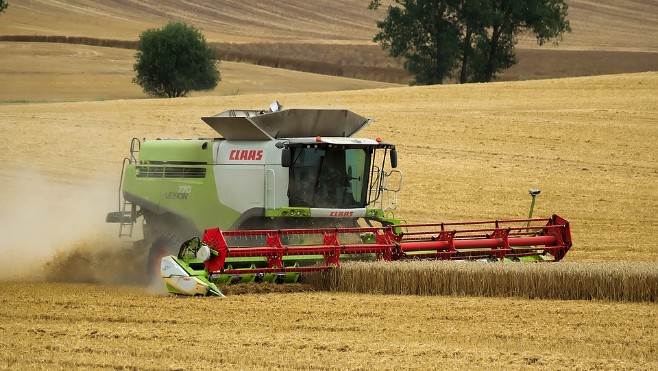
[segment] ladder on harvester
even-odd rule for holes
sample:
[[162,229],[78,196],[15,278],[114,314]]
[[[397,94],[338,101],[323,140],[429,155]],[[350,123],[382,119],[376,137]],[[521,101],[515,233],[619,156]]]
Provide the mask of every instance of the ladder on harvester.
[[119,237],[132,237],[134,226],[134,220],[131,216],[136,214],[136,206],[127,200],[123,199],[122,206],[120,210],[121,214],[119,224]]
[[141,147],[141,143],[138,138],[133,138],[130,147],[130,155],[123,160],[122,170],[120,179],[119,194],[120,209],[118,217],[119,229],[119,237],[132,237],[137,211],[137,206],[122,196],[122,189],[124,174],[126,163],[131,164],[138,162],[134,154],[139,152]]

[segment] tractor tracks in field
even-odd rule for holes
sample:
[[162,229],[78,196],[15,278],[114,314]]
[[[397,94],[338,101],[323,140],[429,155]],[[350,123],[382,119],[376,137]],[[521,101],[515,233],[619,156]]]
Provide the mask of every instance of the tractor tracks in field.
[[511,164],[515,167],[530,163],[539,161],[544,164],[549,164],[554,165],[557,161],[562,167],[566,166],[583,171],[590,171],[596,168],[601,171],[605,172],[620,168],[640,172],[644,172],[650,175],[658,176],[658,168],[653,166],[646,166],[630,163],[626,160],[610,161],[595,161],[572,158],[552,154],[548,155],[540,151],[534,154],[507,153],[503,152],[472,149],[465,149],[445,148],[438,151],[435,147],[427,145],[413,145],[405,144],[403,148],[414,148],[411,152],[418,153],[431,151],[433,158],[441,158],[445,159],[456,158],[475,158],[479,164],[484,161],[493,163],[493,167],[500,167]]

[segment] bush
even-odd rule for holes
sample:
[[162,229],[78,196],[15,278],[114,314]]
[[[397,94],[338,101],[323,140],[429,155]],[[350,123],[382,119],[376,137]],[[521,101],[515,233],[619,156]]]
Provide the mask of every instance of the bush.
[[205,38],[198,29],[179,22],[171,22],[161,29],[150,29],[141,33],[134,68],[136,75],[132,82],[139,84],[147,94],[157,97],[177,97],[184,96],[191,90],[213,90],[221,78],[217,67],[219,60],[216,54],[207,44]]

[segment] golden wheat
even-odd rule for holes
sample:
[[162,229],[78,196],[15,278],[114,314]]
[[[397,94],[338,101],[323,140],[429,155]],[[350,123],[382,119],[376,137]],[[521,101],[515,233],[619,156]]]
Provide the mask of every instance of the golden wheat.
[[305,281],[318,290],[378,294],[443,295],[460,295],[575,300],[645,301],[654,303],[658,297],[658,263],[645,262],[601,263],[589,263],[588,262],[547,264],[499,263],[428,261],[416,262],[351,262],[343,264],[340,268],[328,272],[305,275]]

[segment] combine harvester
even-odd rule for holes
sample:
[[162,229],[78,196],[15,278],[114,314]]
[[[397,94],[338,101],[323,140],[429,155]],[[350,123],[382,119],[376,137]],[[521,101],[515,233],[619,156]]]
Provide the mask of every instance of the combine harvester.
[[161,273],[169,292],[187,295],[222,295],[216,284],[247,282],[297,282],[300,273],[331,269],[338,266],[341,260],[360,259],[384,260],[423,259],[505,261],[560,261],[572,245],[568,221],[556,215],[543,219],[532,218],[534,203],[539,191],[531,190],[532,201],[529,217],[525,219],[449,223],[405,224],[393,215],[402,181],[402,173],[397,170],[397,152],[393,144],[353,136],[372,121],[347,110],[323,109],[284,109],[275,101],[268,111],[231,110],[202,119],[223,138],[133,140],[122,171],[120,211],[109,213],[105,221],[120,224],[119,237],[132,237],[135,223],[141,218],[144,238],[133,243],[134,248],[148,252],[149,273]]

